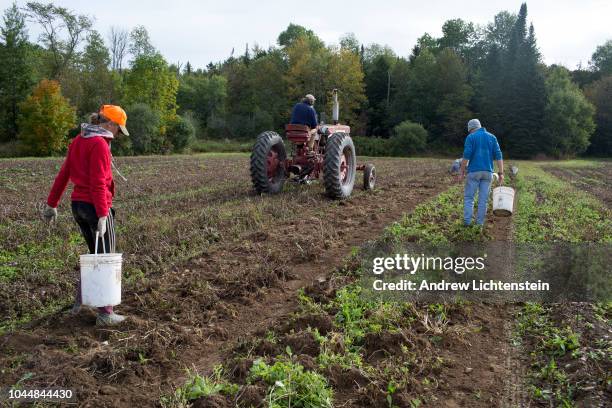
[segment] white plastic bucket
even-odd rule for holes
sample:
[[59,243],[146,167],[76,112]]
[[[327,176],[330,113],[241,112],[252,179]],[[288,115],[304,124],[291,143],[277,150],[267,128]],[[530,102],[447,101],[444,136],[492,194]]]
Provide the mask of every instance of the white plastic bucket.
[[82,304],[96,307],[109,306],[114,306],[121,303],[121,283],[122,253],[101,254],[97,254],[97,244],[95,254],[80,255],[81,290]]
[[500,186],[493,189],[493,214],[497,216],[505,217],[510,216],[513,212],[513,208],[514,198],[515,192],[513,188],[509,187]]

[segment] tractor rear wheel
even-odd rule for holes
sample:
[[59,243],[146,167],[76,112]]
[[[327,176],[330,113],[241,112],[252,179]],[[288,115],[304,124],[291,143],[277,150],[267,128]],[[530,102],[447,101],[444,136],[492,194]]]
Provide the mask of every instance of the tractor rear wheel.
[[335,133],[328,139],[325,150],[323,174],[326,194],[332,198],[337,199],[343,199],[349,197],[352,192],[354,184],[356,171],[356,156],[353,141],[349,135],[342,133]]
[[284,164],[286,160],[286,150],[282,138],[275,132],[267,131],[258,135],[257,139],[252,151],[250,161],[250,170],[252,182],[255,189],[258,193],[269,193],[273,194],[281,191],[286,179]]

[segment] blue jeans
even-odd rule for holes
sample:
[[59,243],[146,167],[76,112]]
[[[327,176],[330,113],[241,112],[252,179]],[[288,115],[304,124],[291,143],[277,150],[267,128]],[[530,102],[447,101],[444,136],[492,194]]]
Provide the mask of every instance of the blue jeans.
[[492,180],[492,173],[487,171],[479,171],[468,173],[466,179],[464,195],[464,225],[471,225],[474,203],[474,199],[477,189],[478,191],[478,207],[476,221],[478,225],[483,225],[486,215],[489,190]]

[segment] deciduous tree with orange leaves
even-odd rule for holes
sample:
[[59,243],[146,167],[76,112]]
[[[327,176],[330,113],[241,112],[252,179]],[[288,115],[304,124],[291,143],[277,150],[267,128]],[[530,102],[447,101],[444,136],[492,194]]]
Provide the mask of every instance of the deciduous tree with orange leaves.
[[19,139],[22,148],[26,154],[40,156],[50,155],[62,152],[68,146],[68,131],[75,126],[76,122],[75,108],[71,106],[67,99],[62,96],[59,82],[45,79],[40,82],[29,97],[20,105],[19,132]]

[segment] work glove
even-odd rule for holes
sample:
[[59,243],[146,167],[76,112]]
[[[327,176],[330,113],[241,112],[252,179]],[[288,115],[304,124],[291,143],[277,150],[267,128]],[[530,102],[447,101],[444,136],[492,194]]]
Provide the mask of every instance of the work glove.
[[43,217],[45,221],[49,223],[51,222],[55,222],[57,218],[58,213],[56,208],[50,207],[52,206],[47,205],[45,209],[43,211]]
[[106,232],[107,222],[107,216],[103,216],[98,219],[97,232],[98,232],[100,237],[103,237]]

